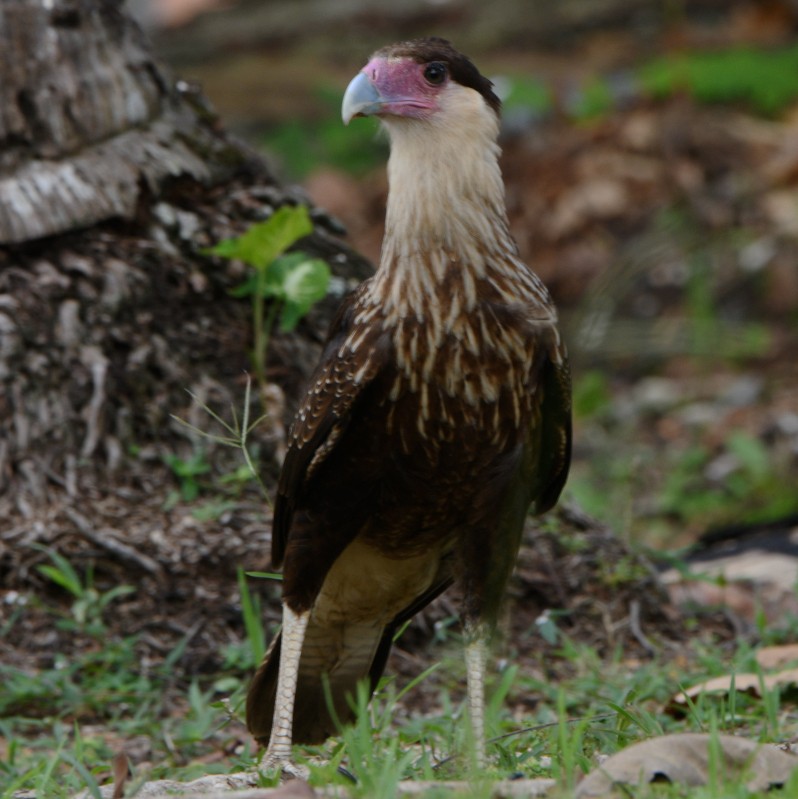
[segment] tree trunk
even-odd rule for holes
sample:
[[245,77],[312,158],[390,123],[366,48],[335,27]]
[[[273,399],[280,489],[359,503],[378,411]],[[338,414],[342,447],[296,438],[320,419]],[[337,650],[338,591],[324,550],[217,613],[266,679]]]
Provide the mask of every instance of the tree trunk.
[[[42,545],[61,552],[98,592],[133,584],[136,593],[114,603],[112,636],[142,635],[136,644],[142,658],[160,658],[182,639],[186,647],[181,664],[189,673],[220,666],[220,643],[241,638],[235,568],[267,568],[269,559],[268,505],[251,483],[221,480],[242,464],[240,453],[191,434],[173,415],[210,430],[213,422],[192,400],[189,391],[228,419],[233,404],[241,418],[252,336],[250,301],[232,298],[228,289],[243,282],[245,266],[209,257],[204,249],[268,217],[280,205],[305,201],[297,191],[278,185],[255,154],[227,136],[199,92],[171,80],[154,59],[140,30],[115,0],[0,0],[0,597],[50,596],[68,615],[70,598],[33,568],[48,557],[31,546]],[[319,304],[294,334],[274,337],[268,365],[273,382],[264,398],[273,414],[249,438],[264,475],[275,472],[280,427],[315,360],[338,294]],[[54,628],[52,613],[33,601],[15,623],[13,601],[0,603],[0,661],[6,666],[52,666],[53,658],[94,644],[82,636]],[[370,273],[370,266],[331,235],[335,223],[313,208],[315,231],[299,248],[328,259],[342,291]],[[184,480],[175,466],[199,457],[202,469],[199,502],[172,504]],[[201,519],[191,512],[204,503],[212,509]],[[263,411],[256,395],[251,419]]]
[[5,0],[0,7],[0,31],[3,59],[0,63],[0,142],[2,151],[0,189],[0,243],[20,242],[95,224],[111,217],[132,218],[144,188],[156,193],[167,176],[187,175],[204,182],[218,180],[228,165],[223,157],[232,148],[222,139],[197,124],[197,117],[152,59],[140,30],[121,12],[119,3],[63,0],[51,4],[26,0]]
[[[269,215],[276,206],[301,200],[297,193],[278,186],[258,158],[225,135],[199,92],[170,79],[154,60],[144,35],[115,0],[4,0],[0,6],[0,298],[0,498],[25,514],[54,488],[76,496],[82,474],[102,481],[124,466],[129,479],[148,452],[158,462],[164,450],[174,451],[185,438],[170,415],[192,415],[186,390],[227,403],[240,388],[250,349],[249,303],[230,298],[228,289],[242,279],[240,267],[206,257],[202,249]],[[291,363],[282,373],[288,386],[299,384],[313,362],[334,298],[303,327],[304,336],[276,340],[272,368]],[[317,231],[301,248],[323,253],[346,279],[363,278],[369,267],[326,233],[333,224],[316,211]]]

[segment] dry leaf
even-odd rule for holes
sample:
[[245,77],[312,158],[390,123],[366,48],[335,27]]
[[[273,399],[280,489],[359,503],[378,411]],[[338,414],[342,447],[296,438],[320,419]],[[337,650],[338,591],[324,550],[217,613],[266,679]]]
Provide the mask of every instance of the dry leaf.
[[764,675],[753,673],[744,673],[733,675],[725,675],[711,679],[691,687],[675,696],[671,703],[677,705],[685,705],[696,697],[703,693],[726,694],[731,693],[732,685],[737,692],[749,693],[755,696],[761,696],[763,685],[766,691],[775,687],[798,686],[798,668],[794,668]]
[[582,781],[575,792],[576,799],[610,795],[617,784],[636,786],[662,780],[682,785],[706,785],[710,778],[710,754],[715,744],[720,748],[722,763],[721,773],[724,779],[745,778],[748,790],[757,791],[783,785],[798,766],[798,758],[775,747],[733,736],[719,735],[715,740],[711,735],[686,733],[655,738],[634,745],[609,758]]
[[756,661],[763,669],[770,670],[782,667],[786,665],[798,662],[798,644],[789,644],[785,645],[765,647],[758,651],[756,655]]

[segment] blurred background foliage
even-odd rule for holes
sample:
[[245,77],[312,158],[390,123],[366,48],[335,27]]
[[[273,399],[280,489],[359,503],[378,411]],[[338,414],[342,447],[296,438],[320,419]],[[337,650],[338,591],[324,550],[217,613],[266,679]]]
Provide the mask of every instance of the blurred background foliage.
[[452,39],[492,78],[504,103],[503,148],[510,217],[523,254],[545,278],[559,304],[574,363],[577,443],[568,497],[630,537],[657,546],[688,543],[708,527],[783,516],[798,511],[798,379],[794,365],[798,296],[798,4],[792,0],[716,2],[712,0],[565,0],[561,2],[414,0],[400,5],[379,0],[327,3],[311,0],[130,0],[162,54],[181,78],[200,83],[223,120],[265,155],[281,178],[300,183],[311,198],[341,220],[354,246],[377,262],[382,231],[387,144],[374,120],[358,120],[346,129],[340,122],[340,97],[346,84],[371,51],[392,40],[432,34]]

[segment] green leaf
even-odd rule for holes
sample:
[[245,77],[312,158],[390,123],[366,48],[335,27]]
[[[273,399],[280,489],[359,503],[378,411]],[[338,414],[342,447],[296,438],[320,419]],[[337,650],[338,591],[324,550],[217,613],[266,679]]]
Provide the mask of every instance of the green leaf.
[[34,548],[46,553],[55,565],[41,565],[37,567],[39,572],[71,593],[74,597],[80,597],[86,592],[80,577],[67,559],[57,552],[41,545],[34,545]]
[[210,463],[205,459],[204,453],[197,452],[187,459],[180,458],[180,457],[171,453],[164,456],[164,461],[178,478],[191,478],[195,476],[208,473],[211,469]]
[[241,298],[253,296],[259,293],[262,298],[274,298],[280,301],[297,305],[301,307],[300,317],[305,314],[312,304],[325,296],[330,281],[330,271],[328,265],[323,260],[311,258],[303,252],[292,252],[279,257],[269,264],[263,273],[253,273],[243,282],[229,291],[230,295]]
[[259,280],[257,272],[251,272],[246,280],[228,291],[229,295],[238,298],[250,297],[256,294],[258,288]]
[[283,206],[275,211],[268,220],[253,225],[241,236],[221,241],[209,250],[210,254],[232,259],[239,259],[259,270],[265,269],[280,255],[297,241],[312,232],[313,228],[306,206]]
[[94,799],[102,799],[102,794],[96,780],[93,775],[80,760],[76,758],[70,753],[65,751],[60,754],[61,759],[72,766],[77,771],[86,787],[86,791]]
[[290,274],[302,264],[311,259],[306,253],[299,251],[282,255],[270,264],[265,274],[264,296],[272,296],[284,301],[288,298],[286,287]]
[[727,449],[735,455],[750,478],[761,480],[766,479],[771,470],[768,450],[760,440],[746,433],[736,431],[731,434],[726,443]]
[[245,572],[245,574],[250,577],[278,581],[282,581],[282,574],[275,572],[249,571]]
[[247,636],[251,649],[253,664],[259,664],[263,658],[266,650],[264,629],[261,621],[260,604],[257,596],[250,593],[244,571],[240,566],[237,571],[237,580],[241,598],[242,610]]
[[37,570],[42,574],[75,596],[80,596],[83,592],[83,588],[79,581],[74,579],[68,574],[53,566],[46,564],[36,566]]
[[97,599],[100,608],[104,608],[116,599],[133,593],[137,590],[133,586],[127,585],[121,585],[114,587],[100,595]]
[[267,273],[267,286],[272,288],[274,296],[282,300],[284,304],[280,318],[280,329],[284,332],[294,329],[299,321],[315,303],[326,295],[331,276],[329,266],[322,259],[310,259],[304,254],[296,253],[277,259]]

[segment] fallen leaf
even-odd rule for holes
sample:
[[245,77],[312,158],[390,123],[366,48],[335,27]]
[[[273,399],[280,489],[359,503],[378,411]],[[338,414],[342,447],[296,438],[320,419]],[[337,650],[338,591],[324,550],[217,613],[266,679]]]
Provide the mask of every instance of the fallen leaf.
[[733,675],[725,675],[708,680],[691,687],[675,696],[671,703],[678,705],[684,705],[698,696],[705,693],[720,694],[729,694],[734,686],[735,692],[749,693],[755,696],[761,696],[763,686],[766,691],[776,687],[798,686],[798,668],[794,668],[764,675],[753,673],[744,673]]
[[663,780],[671,783],[694,786],[707,784],[710,780],[712,751],[714,746],[719,747],[722,766],[719,770],[724,780],[744,778],[749,791],[757,791],[783,785],[798,766],[798,758],[777,748],[734,736],[685,733],[654,738],[631,746],[611,757],[585,777],[575,792],[576,799],[611,795],[616,785],[635,786]]
[[756,661],[763,669],[770,670],[782,667],[786,665],[798,662],[798,644],[789,644],[785,645],[765,647],[758,651],[756,655]]

